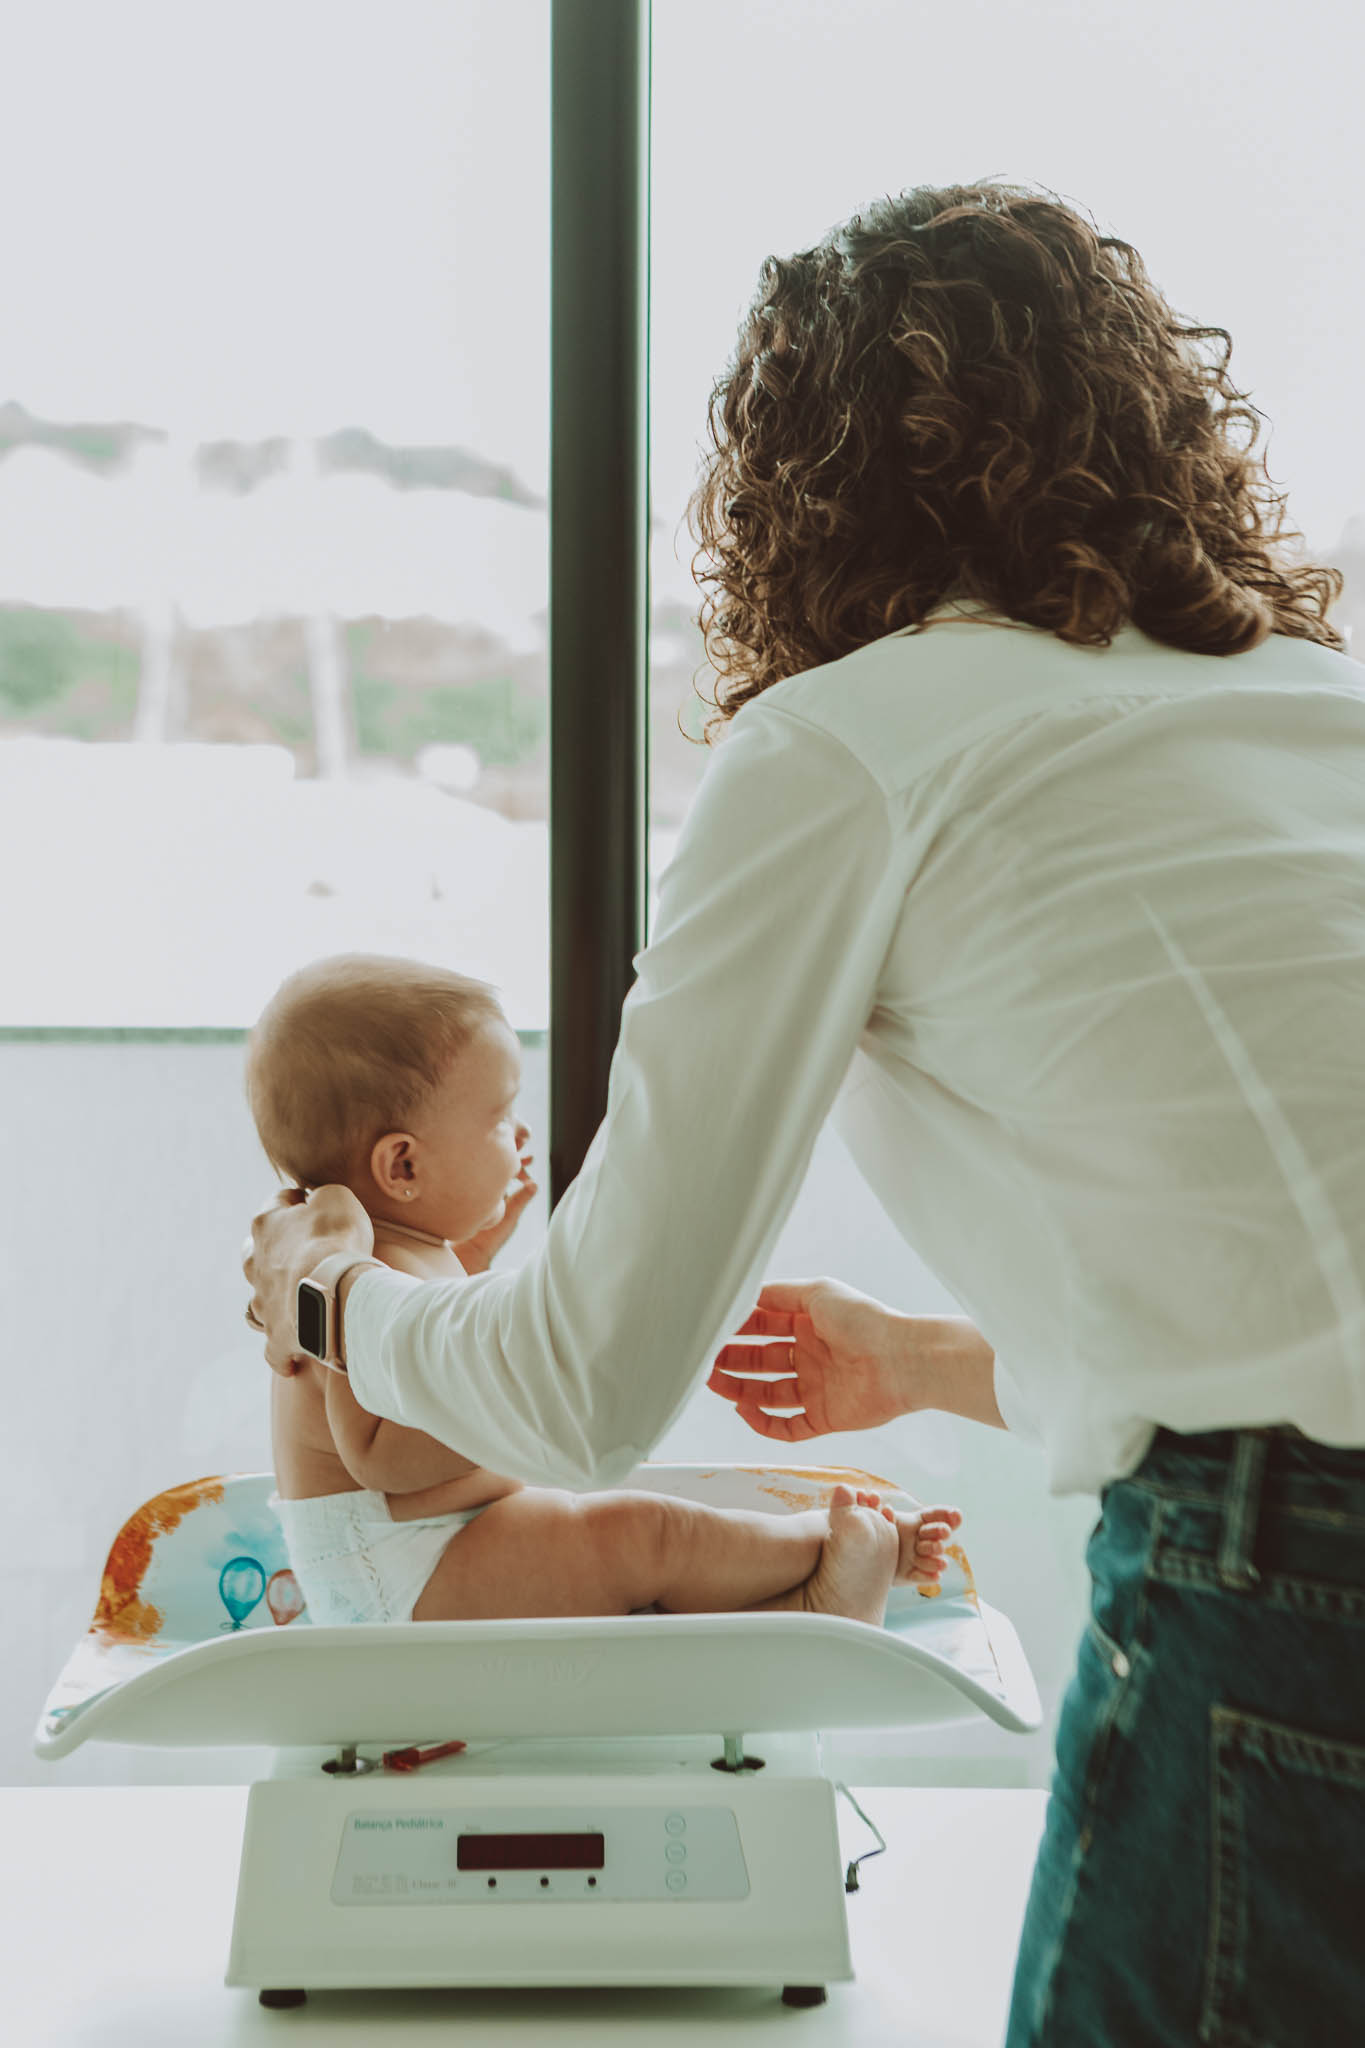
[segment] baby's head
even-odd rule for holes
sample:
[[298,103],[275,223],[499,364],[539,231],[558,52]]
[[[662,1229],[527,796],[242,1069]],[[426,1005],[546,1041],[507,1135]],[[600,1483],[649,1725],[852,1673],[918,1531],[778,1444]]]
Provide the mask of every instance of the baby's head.
[[373,1218],[407,1222],[458,1244],[497,1221],[519,1165],[514,1105],[520,1084],[520,1048],[491,987],[448,970],[405,959],[353,954],[321,959],[289,977],[272,997],[249,1037],[246,1066],[247,1098],[265,1153],[280,1176],[307,1188],[336,1183],[349,1187]]

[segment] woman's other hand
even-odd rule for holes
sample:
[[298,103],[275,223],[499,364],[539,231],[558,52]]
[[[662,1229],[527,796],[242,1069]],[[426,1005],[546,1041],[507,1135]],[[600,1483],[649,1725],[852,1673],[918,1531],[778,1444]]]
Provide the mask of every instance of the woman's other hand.
[[[707,1383],[711,1389],[735,1404],[742,1419],[759,1434],[784,1442],[800,1442],[817,1435],[873,1429],[904,1414],[937,1409],[997,1428],[1005,1428],[994,1391],[995,1351],[968,1317],[903,1316],[838,1281],[816,1281],[765,1285],[758,1306],[736,1335],[779,1340],[762,1346],[732,1342],[720,1350]],[[770,1408],[794,1409],[796,1414],[772,1415]],[[778,1376],[772,1379],[753,1379],[755,1372]]]
[[298,1353],[297,1286],[326,1257],[342,1251],[361,1261],[373,1254],[374,1236],[370,1217],[348,1188],[332,1185],[309,1192],[296,1187],[282,1189],[270,1206],[253,1217],[250,1237],[243,1251],[243,1269],[253,1294],[245,1316],[252,1327],[264,1331],[266,1362],[281,1376],[292,1376],[307,1359]]
[[[740,1417],[760,1434],[784,1442],[799,1442],[818,1435],[873,1429],[923,1404],[915,1396],[916,1329],[922,1329],[928,1343],[935,1319],[904,1317],[837,1281],[826,1280],[770,1284],[762,1289],[757,1307],[736,1335],[780,1340],[761,1345],[730,1343],[720,1350],[707,1383],[711,1390],[736,1404]],[[756,1372],[782,1375],[772,1381],[747,1377]],[[768,1408],[797,1409],[798,1414],[770,1415]]]

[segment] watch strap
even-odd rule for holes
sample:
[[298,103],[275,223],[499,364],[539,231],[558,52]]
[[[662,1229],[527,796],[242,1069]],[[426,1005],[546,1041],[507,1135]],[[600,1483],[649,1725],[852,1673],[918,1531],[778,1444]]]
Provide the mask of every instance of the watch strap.
[[328,1344],[323,1363],[345,1372],[346,1364],[340,1301],[340,1287],[346,1275],[361,1268],[382,1268],[382,1262],[370,1256],[356,1257],[348,1252],[329,1254],[304,1278],[324,1294],[328,1303]]

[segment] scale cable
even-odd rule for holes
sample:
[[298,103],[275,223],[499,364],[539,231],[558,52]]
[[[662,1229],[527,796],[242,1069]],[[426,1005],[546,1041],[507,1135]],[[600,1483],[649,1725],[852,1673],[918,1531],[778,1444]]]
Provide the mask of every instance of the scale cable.
[[878,1846],[851,1860],[847,1865],[845,1879],[845,1893],[854,1893],[860,1889],[859,1867],[861,1863],[885,1852],[888,1844],[880,1831],[867,1815],[848,1787],[840,1782],[836,1784],[836,1790],[843,1795],[858,1816],[876,1839]]

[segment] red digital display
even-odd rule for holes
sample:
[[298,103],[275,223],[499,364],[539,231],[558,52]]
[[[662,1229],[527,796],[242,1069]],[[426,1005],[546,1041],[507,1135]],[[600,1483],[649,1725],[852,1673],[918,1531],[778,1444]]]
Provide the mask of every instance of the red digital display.
[[541,1870],[601,1870],[604,1865],[604,1836],[599,1833],[563,1833],[491,1834],[460,1835],[458,1839],[457,1861],[460,1871],[483,1872]]

